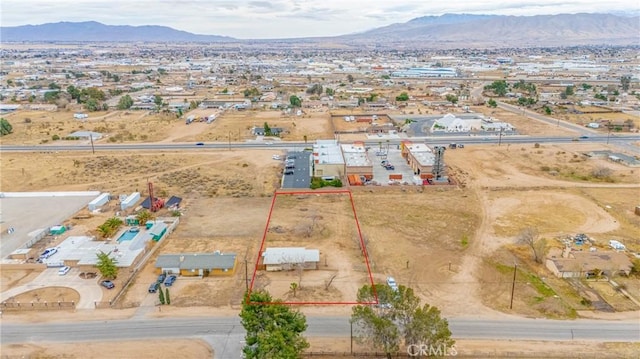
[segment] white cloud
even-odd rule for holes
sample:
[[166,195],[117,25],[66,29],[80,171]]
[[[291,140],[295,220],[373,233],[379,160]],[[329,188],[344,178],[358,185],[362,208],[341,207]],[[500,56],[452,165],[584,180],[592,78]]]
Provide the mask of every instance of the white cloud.
[[531,15],[588,12],[638,12],[638,0],[570,0],[560,2],[556,0],[533,0],[441,2],[436,3],[423,0],[401,0],[393,1],[371,0],[137,0],[2,0],[2,26],[11,26],[63,21],[87,21],[92,20],[114,25],[163,25],[195,33],[224,35],[242,38],[272,38],[318,36],[329,36],[357,32],[393,23],[404,22],[416,17],[449,13],[496,14],[505,15]]

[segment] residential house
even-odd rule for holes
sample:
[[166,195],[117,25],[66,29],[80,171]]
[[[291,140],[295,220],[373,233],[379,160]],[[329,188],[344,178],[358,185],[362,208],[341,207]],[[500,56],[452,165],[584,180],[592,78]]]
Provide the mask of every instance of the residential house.
[[160,273],[177,274],[184,276],[198,276],[203,277],[219,275],[231,275],[235,272],[237,261],[237,255],[234,253],[223,253],[219,251],[211,253],[193,253],[171,254],[163,254],[158,256],[155,266]]
[[546,267],[555,275],[560,278],[589,277],[593,277],[599,272],[606,276],[619,275],[617,274],[630,275],[632,264],[629,258],[625,253],[612,251],[575,251],[570,248],[566,248],[561,252],[557,249],[549,253],[546,262]]

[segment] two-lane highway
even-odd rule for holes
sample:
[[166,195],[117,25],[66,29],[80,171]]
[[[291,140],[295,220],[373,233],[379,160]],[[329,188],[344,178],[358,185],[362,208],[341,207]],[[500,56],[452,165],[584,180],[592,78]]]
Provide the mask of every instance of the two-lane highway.
[[[195,317],[190,318],[137,319],[57,323],[2,323],[0,337],[3,344],[26,342],[68,342],[106,340],[191,337],[211,335],[220,336],[238,335],[244,333],[238,317]],[[640,324],[636,321],[561,320],[533,319],[521,319],[487,320],[479,318],[451,318],[450,327],[455,338],[474,339],[527,340],[567,341],[572,340],[592,340],[618,342],[640,342]],[[316,336],[333,337],[350,335],[349,317],[317,317],[311,316],[307,318],[309,326],[306,332],[307,336]]]

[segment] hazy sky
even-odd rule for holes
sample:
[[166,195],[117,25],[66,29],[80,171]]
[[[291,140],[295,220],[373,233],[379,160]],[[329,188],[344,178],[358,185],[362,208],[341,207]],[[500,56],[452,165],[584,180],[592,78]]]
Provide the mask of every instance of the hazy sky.
[[449,13],[495,14],[506,15],[530,15],[586,12],[617,13],[639,13],[639,0],[508,0],[504,1],[472,0],[444,1],[418,0],[112,0],[0,0],[1,26],[10,26],[65,21],[97,21],[111,25],[163,25],[199,34],[225,35],[240,38],[285,38],[315,36],[331,36],[363,31],[376,27],[407,21],[416,17]]

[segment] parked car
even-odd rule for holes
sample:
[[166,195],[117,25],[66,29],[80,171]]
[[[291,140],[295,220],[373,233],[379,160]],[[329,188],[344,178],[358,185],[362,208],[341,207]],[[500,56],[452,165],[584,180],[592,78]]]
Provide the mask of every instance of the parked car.
[[168,287],[171,286],[176,281],[177,277],[176,275],[169,275],[164,282],[164,285]]
[[272,159],[276,160],[280,160],[281,158],[281,156],[279,155],[272,155]]
[[387,284],[392,290],[397,291],[398,291],[398,287],[397,283],[393,277],[387,277]]
[[56,253],[58,252],[57,248],[49,248],[45,250],[40,256],[41,259],[45,259],[50,257]]
[[71,268],[69,266],[65,266],[58,269],[58,275],[62,276],[67,274],[70,270]]
[[115,286],[113,282],[109,280],[105,280],[100,283],[102,286],[108,289],[113,289]]
[[158,276],[157,281],[158,283],[162,283],[164,282],[166,278],[166,274],[164,273],[163,273]]
[[156,293],[160,286],[160,282],[154,282],[149,286],[148,291],[150,293]]
[[457,147],[460,148],[464,148],[464,144],[458,144]]

